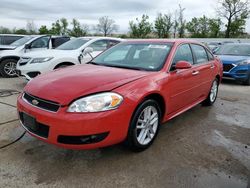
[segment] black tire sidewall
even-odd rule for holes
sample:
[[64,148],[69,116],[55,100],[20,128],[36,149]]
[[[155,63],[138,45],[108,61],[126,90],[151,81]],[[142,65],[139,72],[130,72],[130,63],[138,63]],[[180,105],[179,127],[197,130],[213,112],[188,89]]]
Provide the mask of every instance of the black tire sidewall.
[[[147,100],[146,100],[139,105],[135,111],[131,120],[131,121],[128,132],[127,141],[130,148],[135,151],[142,151],[148,148],[154,141],[158,134],[161,122],[161,118],[162,116],[161,111],[158,104],[155,100],[149,99]],[[153,139],[147,145],[143,145],[138,142],[136,132],[136,125],[139,117],[142,111],[149,106],[154,106],[156,109],[158,113],[159,117],[158,122],[158,126],[155,134]]]
[[15,62],[17,65],[17,60],[15,59],[6,59],[0,62],[0,73],[3,77],[8,78],[16,77],[16,75],[12,76],[9,75],[5,73],[4,68],[5,65],[10,62]]

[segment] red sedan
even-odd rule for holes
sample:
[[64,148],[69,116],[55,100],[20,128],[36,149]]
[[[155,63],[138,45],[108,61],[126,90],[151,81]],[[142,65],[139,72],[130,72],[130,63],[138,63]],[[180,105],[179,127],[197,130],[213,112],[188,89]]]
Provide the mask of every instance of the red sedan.
[[218,87],[222,77],[222,65],[207,48],[196,42],[184,40],[137,40],[124,42],[108,50],[97,57],[91,62],[85,65],[73,66],[42,75],[29,82],[18,99],[18,111],[21,124],[31,135],[49,143],[71,149],[90,149],[108,146],[125,141],[131,149],[141,151],[149,147],[156,137],[161,124],[188,110],[198,104],[211,105],[216,101]]

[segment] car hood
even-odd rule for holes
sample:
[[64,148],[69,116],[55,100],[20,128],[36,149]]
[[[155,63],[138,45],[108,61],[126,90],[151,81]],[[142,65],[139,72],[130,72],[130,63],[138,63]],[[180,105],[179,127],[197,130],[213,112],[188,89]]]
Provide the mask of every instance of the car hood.
[[0,45],[0,50],[13,50],[17,47],[16,46],[4,45]]
[[248,56],[241,56],[225,55],[218,55],[218,56],[224,65],[225,64],[237,64],[245,60],[250,59],[250,57]]
[[[51,57],[55,57],[60,56],[61,58],[63,54],[64,56],[69,54],[70,53],[66,53],[70,51],[62,50],[50,49],[46,49],[44,50],[34,51],[28,52],[23,55],[26,57],[34,58]],[[72,52],[71,50],[70,52]]]
[[86,64],[84,65],[78,65],[61,69],[56,70],[52,72],[43,74],[37,77],[29,82],[24,89],[24,91],[30,94],[40,98],[60,103],[62,105],[67,105],[74,100],[80,97],[99,92],[110,91],[118,87],[153,73],[145,71],[139,71],[126,69],[107,67],[95,65]]

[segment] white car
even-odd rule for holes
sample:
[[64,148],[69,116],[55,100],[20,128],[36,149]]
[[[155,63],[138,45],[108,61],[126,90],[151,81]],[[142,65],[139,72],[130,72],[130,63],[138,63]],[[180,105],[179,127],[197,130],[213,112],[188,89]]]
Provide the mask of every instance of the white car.
[[9,45],[1,45],[0,48],[0,74],[4,77],[15,77],[16,75],[16,65],[21,56],[22,56],[26,53],[32,52],[33,51],[37,51],[54,48],[60,45],[69,40],[70,40],[70,37],[64,36],[59,36],[39,35],[34,35],[30,36],[25,36],[21,39],[17,40]]
[[48,72],[58,68],[74,65],[87,63],[88,62],[95,57],[105,50],[114,45],[124,40],[119,38],[103,37],[81,37],[79,38],[74,38],[55,49],[47,50],[43,51],[26,53],[19,61],[17,65],[17,71],[20,76],[25,76],[28,81],[32,79],[40,74]]

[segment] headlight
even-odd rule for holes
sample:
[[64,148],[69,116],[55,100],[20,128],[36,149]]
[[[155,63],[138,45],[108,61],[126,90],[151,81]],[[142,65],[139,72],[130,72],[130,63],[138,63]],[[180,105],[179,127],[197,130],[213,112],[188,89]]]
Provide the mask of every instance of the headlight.
[[34,58],[31,62],[31,64],[36,63],[43,63],[51,60],[52,59],[54,58],[52,57],[47,57],[43,58]]
[[245,60],[241,62],[237,65],[249,65],[250,64],[250,60]]
[[97,94],[90,96],[81,98],[72,103],[67,110],[67,112],[99,112],[106,111],[118,108],[122,101],[123,101],[123,97],[121,95],[111,92],[106,92],[104,93]]

